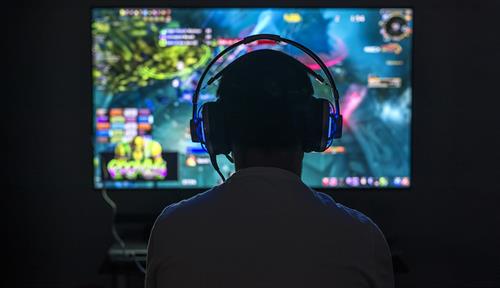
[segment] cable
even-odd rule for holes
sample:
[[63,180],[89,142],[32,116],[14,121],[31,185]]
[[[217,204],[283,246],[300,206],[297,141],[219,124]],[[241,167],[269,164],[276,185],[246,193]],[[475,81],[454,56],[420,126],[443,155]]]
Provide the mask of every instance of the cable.
[[117,230],[116,225],[117,206],[115,202],[111,199],[107,193],[107,189],[103,188],[101,193],[104,200],[111,208],[112,210],[112,222],[111,231],[113,236],[115,240],[120,246],[122,250],[123,255],[125,256],[129,256],[133,261],[138,269],[139,270],[144,274],[146,273],[146,270],[137,258],[135,252],[131,251],[127,253],[126,245],[122,238],[120,236]]
[[220,170],[219,166],[218,165],[216,155],[212,153],[209,153],[210,158],[211,162],[212,165],[221,178],[224,183],[226,180],[224,176]]

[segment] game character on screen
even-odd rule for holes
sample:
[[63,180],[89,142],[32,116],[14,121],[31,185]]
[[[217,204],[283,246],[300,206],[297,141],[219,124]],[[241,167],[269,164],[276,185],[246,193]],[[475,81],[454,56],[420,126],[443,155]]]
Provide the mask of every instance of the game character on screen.
[[141,136],[135,136],[131,142],[124,142],[118,143],[115,147],[115,156],[107,165],[108,173],[113,180],[135,180],[139,179],[148,180],[163,180],[167,175],[167,164],[162,155],[162,147],[158,142]]

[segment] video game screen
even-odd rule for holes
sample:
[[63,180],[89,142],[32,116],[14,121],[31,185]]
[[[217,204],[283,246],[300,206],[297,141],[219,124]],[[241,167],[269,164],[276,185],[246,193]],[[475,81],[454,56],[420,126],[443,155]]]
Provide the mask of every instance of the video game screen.
[[[412,9],[399,8],[164,8],[92,8],[92,43],[94,188],[151,189],[208,188],[221,183],[221,179],[212,166],[208,155],[198,143],[193,143],[190,138],[189,121],[192,116],[192,96],[201,73],[211,59],[225,48],[247,36],[261,33],[274,34],[299,42],[317,53],[332,72],[340,93],[341,112],[344,118],[344,135],[323,153],[307,153],[304,158],[302,180],[313,188],[404,188],[410,186],[410,149],[412,102],[412,34],[413,30]],[[318,73],[322,73],[319,65],[295,47],[271,41],[257,41],[234,50],[216,64],[206,79],[218,72],[235,58],[255,49],[276,49],[291,55]],[[200,92],[200,104],[214,100],[217,87],[216,82]],[[234,173],[234,166],[222,155],[218,160],[222,172],[227,177]],[[314,83],[316,97],[332,97],[328,87]]]

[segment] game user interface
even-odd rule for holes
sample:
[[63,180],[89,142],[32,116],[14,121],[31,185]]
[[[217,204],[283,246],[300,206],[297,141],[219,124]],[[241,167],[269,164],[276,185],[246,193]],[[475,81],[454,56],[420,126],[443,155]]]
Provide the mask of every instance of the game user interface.
[[[341,98],[341,112],[344,118],[344,135],[323,153],[307,153],[304,159],[302,180],[313,188],[404,188],[410,186],[410,152],[412,87],[411,78],[412,33],[413,29],[412,10],[404,8],[363,9],[333,8],[92,8],[92,15],[93,145],[94,188],[151,189],[208,188],[221,183],[221,179],[212,166],[208,155],[198,143],[193,143],[190,138],[189,121],[192,116],[192,97],[200,75],[210,60],[225,48],[247,36],[261,33],[274,34],[299,42],[317,53],[333,73]],[[304,53],[292,46],[271,41],[257,41],[234,50],[216,64],[206,79],[213,75],[237,57],[256,49],[276,49],[291,55],[318,73],[322,73],[320,67]],[[216,82],[200,92],[200,103],[216,100]],[[229,177],[234,171],[234,166],[223,156],[217,159],[222,173]],[[313,80],[316,97],[332,97],[329,88]]]

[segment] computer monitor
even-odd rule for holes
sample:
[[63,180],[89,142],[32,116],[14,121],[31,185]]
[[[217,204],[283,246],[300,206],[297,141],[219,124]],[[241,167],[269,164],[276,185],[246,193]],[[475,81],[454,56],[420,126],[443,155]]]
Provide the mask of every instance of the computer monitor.
[[[344,117],[344,136],[325,152],[305,154],[302,180],[313,188],[406,188],[410,186],[412,76],[412,9],[401,8],[168,8],[92,8],[92,46],[94,177],[94,188],[137,189],[197,189],[208,188],[220,183],[221,179],[211,165],[209,157],[200,145],[191,141],[189,130],[193,93],[201,73],[210,59],[227,46],[249,35],[264,33],[275,34],[300,42],[318,54],[333,73],[341,96],[341,111]],[[295,48],[270,41],[260,41],[236,50],[220,62],[212,73],[216,73],[233,59],[249,51],[265,48],[281,50],[295,57],[313,70],[321,71],[316,63]],[[234,166],[222,156],[218,161],[222,171],[227,177],[234,172]],[[201,102],[215,100],[215,89],[213,85],[202,91],[200,98]],[[330,95],[326,87],[315,85],[315,95]]]

